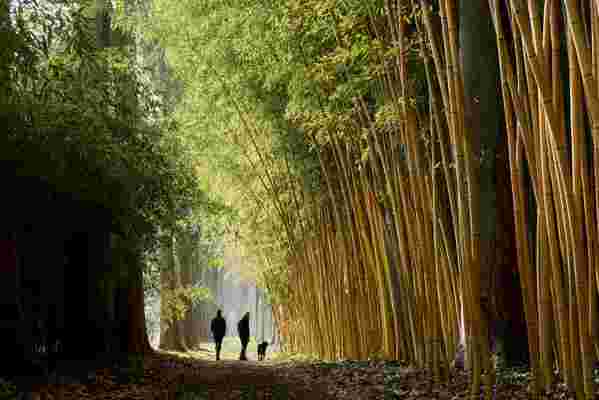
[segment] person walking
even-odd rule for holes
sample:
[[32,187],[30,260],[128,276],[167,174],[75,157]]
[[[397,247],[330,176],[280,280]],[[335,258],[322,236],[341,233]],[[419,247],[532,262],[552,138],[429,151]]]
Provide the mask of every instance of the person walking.
[[220,355],[222,344],[226,331],[226,320],[222,316],[222,311],[219,309],[215,318],[211,322],[211,331],[215,341],[216,353],[216,361],[220,360]]
[[250,314],[249,312],[246,312],[238,324],[238,332],[242,347],[240,355],[240,360],[247,360],[246,353],[247,347],[249,342],[250,334],[249,322]]

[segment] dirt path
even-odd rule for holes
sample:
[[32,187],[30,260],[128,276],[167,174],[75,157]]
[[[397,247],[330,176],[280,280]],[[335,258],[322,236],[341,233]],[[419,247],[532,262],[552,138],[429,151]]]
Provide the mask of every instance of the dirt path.
[[[429,372],[408,367],[398,362],[370,361],[314,362],[316,363],[236,361],[232,352],[225,361],[212,361],[214,354],[209,351],[194,353],[157,353],[147,357],[134,368],[125,369],[115,366],[88,374],[83,366],[73,368],[83,371],[79,378],[66,379],[66,375],[61,377],[62,384],[47,384],[36,388],[35,394],[26,399],[97,400],[135,399],[178,400],[336,400],[452,400],[469,398],[470,384],[469,373],[462,371],[452,371],[448,380],[435,381]],[[493,398],[499,400],[530,399],[530,372],[523,368],[497,370],[497,384],[493,389]],[[557,378],[546,398],[558,400],[575,398]],[[14,399],[15,395],[6,397],[0,381],[0,399]]]
[[46,384],[36,388],[35,393],[27,397],[33,399],[53,400],[88,399],[98,400],[119,399],[196,400],[238,400],[290,400],[295,399],[326,400],[335,398],[328,393],[327,385],[308,373],[305,367],[290,364],[252,361],[243,362],[231,360],[221,361],[210,361],[193,357],[157,352],[143,361],[143,368],[138,367],[137,371],[129,370],[124,374],[114,369],[100,369],[91,374],[85,381],[67,380],[60,384]]
[[[174,375],[172,379],[175,383],[176,391],[184,390],[197,393],[199,399],[266,399],[278,400],[297,399],[329,399],[326,386],[322,383],[306,380],[304,375],[299,373],[298,367],[292,367],[288,365],[272,363],[260,363],[253,361],[242,362],[238,361],[210,361],[194,359],[184,359],[180,361],[180,367],[172,367],[172,362],[179,363],[169,356],[157,357],[158,368],[150,368],[161,372]],[[166,368],[163,363],[170,364]]]

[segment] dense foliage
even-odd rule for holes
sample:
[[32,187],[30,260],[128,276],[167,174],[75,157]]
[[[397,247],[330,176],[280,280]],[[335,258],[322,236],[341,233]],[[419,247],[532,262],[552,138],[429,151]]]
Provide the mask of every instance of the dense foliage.
[[98,46],[91,1],[72,2],[54,1],[34,2],[24,1],[15,3],[2,2],[0,13],[2,52],[0,59],[0,121],[5,131],[0,140],[0,156],[16,167],[19,174],[40,177],[60,191],[73,194],[81,200],[89,202],[107,210],[114,218],[115,230],[134,242],[148,249],[160,227],[166,228],[185,218],[184,210],[211,203],[201,190],[201,177],[194,171],[194,161],[184,140],[176,134],[178,125],[165,114],[160,95],[152,85],[141,64],[135,61],[135,41],[123,35],[122,40],[126,45],[107,47]]
[[292,201],[293,180],[299,179],[314,183],[317,170],[302,134],[287,123],[284,114],[288,101],[288,84],[291,71],[285,46],[287,32],[282,8],[267,2],[250,7],[246,4],[232,4],[220,1],[203,2],[154,2],[153,20],[141,14],[141,21],[124,21],[142,25],[144,34],[149,40],[155,40],[168,50],[168,59],[185,88],[180,104],[175,113],[175,118],[195,145],[194,152],[202,173],[210,177],[210,188],[221,193],[229,205],[237,210],[237,222],[228,229],[227,242],[234,246],[241,246],[251,250],[246,253],[251,265],[262,264],[263,255],[267,254],[279,267],[271,272],[279,271],[288,241],[290,223],[283,214]]

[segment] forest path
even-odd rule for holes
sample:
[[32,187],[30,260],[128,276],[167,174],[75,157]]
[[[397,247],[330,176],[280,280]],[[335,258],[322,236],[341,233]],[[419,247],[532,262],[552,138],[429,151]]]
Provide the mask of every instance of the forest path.
[[184,391],[186,395],[180,393],[174,399],[196,399],[200,400],[209,399],[270,399],[275,400],[308,399],[330,399],[325,384],[307,378],[305,368],[295,365],[274,362],[238,361],[225,356],[225,361],[213,361],[205,359],[205,355],[196,353],[177,354],[169,353],[159,353],[154,358],[153,363],[148,368],[170,376],[170,382],[175,382],[175,391],[180,392]]
[[348,377],[335,376],[316,364],[295,362],[267,361],[239,361],[235,360],[213,361],[205,359],[206,354],[190,353],[157,352],[144,358],[142,370],[141,365],[126,372],[108,368],[95,371],[86,382],[70,382],[66,384],[48,384],[38,388],[31,399],[50,400],[98,400],[127,399],[186,400],[291,400],[299,399],[316,400],[343,399],[383,399],[383,374],[373,373],[363,374],[352,383]]
[[[91,379],[61,381],[62,385],[46,385],[38,387],[35,394],[24,398],[28,400],[114,400],[118,399],[193,400],[349,400],[453,400],[469,398],[470,386],[469,374],[463,371],[453,371],[448,380],[433,382],[431,373],[408,367],[395,361],[354,361],[324,362],[268,361],[263,362],[234,360],[214,361],[214,353],[207,351],[180,353],[157,351],[143,359],[143,365],[125,372],[120,368],[102,369],[86,376]],[[532,398],[529,390],[531,377],[528,370],[516,368],[498,371],[497,384],[494,389],[494,400],[522,400]],[[558,400],[574,399],[563,384],[557,381],[546,398]],[[14,397],[3,397],[0,389],[0,399],[14,399]]]

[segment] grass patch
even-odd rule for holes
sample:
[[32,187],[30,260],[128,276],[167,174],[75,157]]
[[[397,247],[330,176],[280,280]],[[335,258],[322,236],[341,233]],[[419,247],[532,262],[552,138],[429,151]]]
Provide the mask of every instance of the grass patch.
[[278,352],[273,354],[270,358],[273,361],[286,361],[311,363],[315,363],[323,361],[313,354],[295,353],[282,352]]
[[[269,345],[266,355],[266,361],[277,362],[287,362],[310,363],[314,364],[323,362],[324,361],[314,354],[279,352],[273,352]],[[214,361],[216,353],[214,342],[202,342],[200,346],[192,349],[187,353],[183,353],[168,351],[163,351],[164,353],[176,355],[183,358],[190,358]],[[235,337],[224,337],[221,353],[221,360],[227,361],[238,360],[241,349],[241,344],[239,338]],[[257,361],[257,347],[258,343],[254,337],[251,337],[246,353],[249,360]]]
[[[191,349],[189,353],[183,353],[168,351],[164,351],[164,353],[176,355],[185,358],[190,358],[208,360],[215,360],[216,351],[214,342],[203,342],[196,348]],[[221,353],[221,360],[238,360],[241,349],[241,344],[239,338],[235,337],[224,337]],[[251,336],[246,353],[249,360],[257,360],[257,343],[255,338]],[[274,353],[270,352],[270,347],[267,351],[267,359],[272,359]]]

